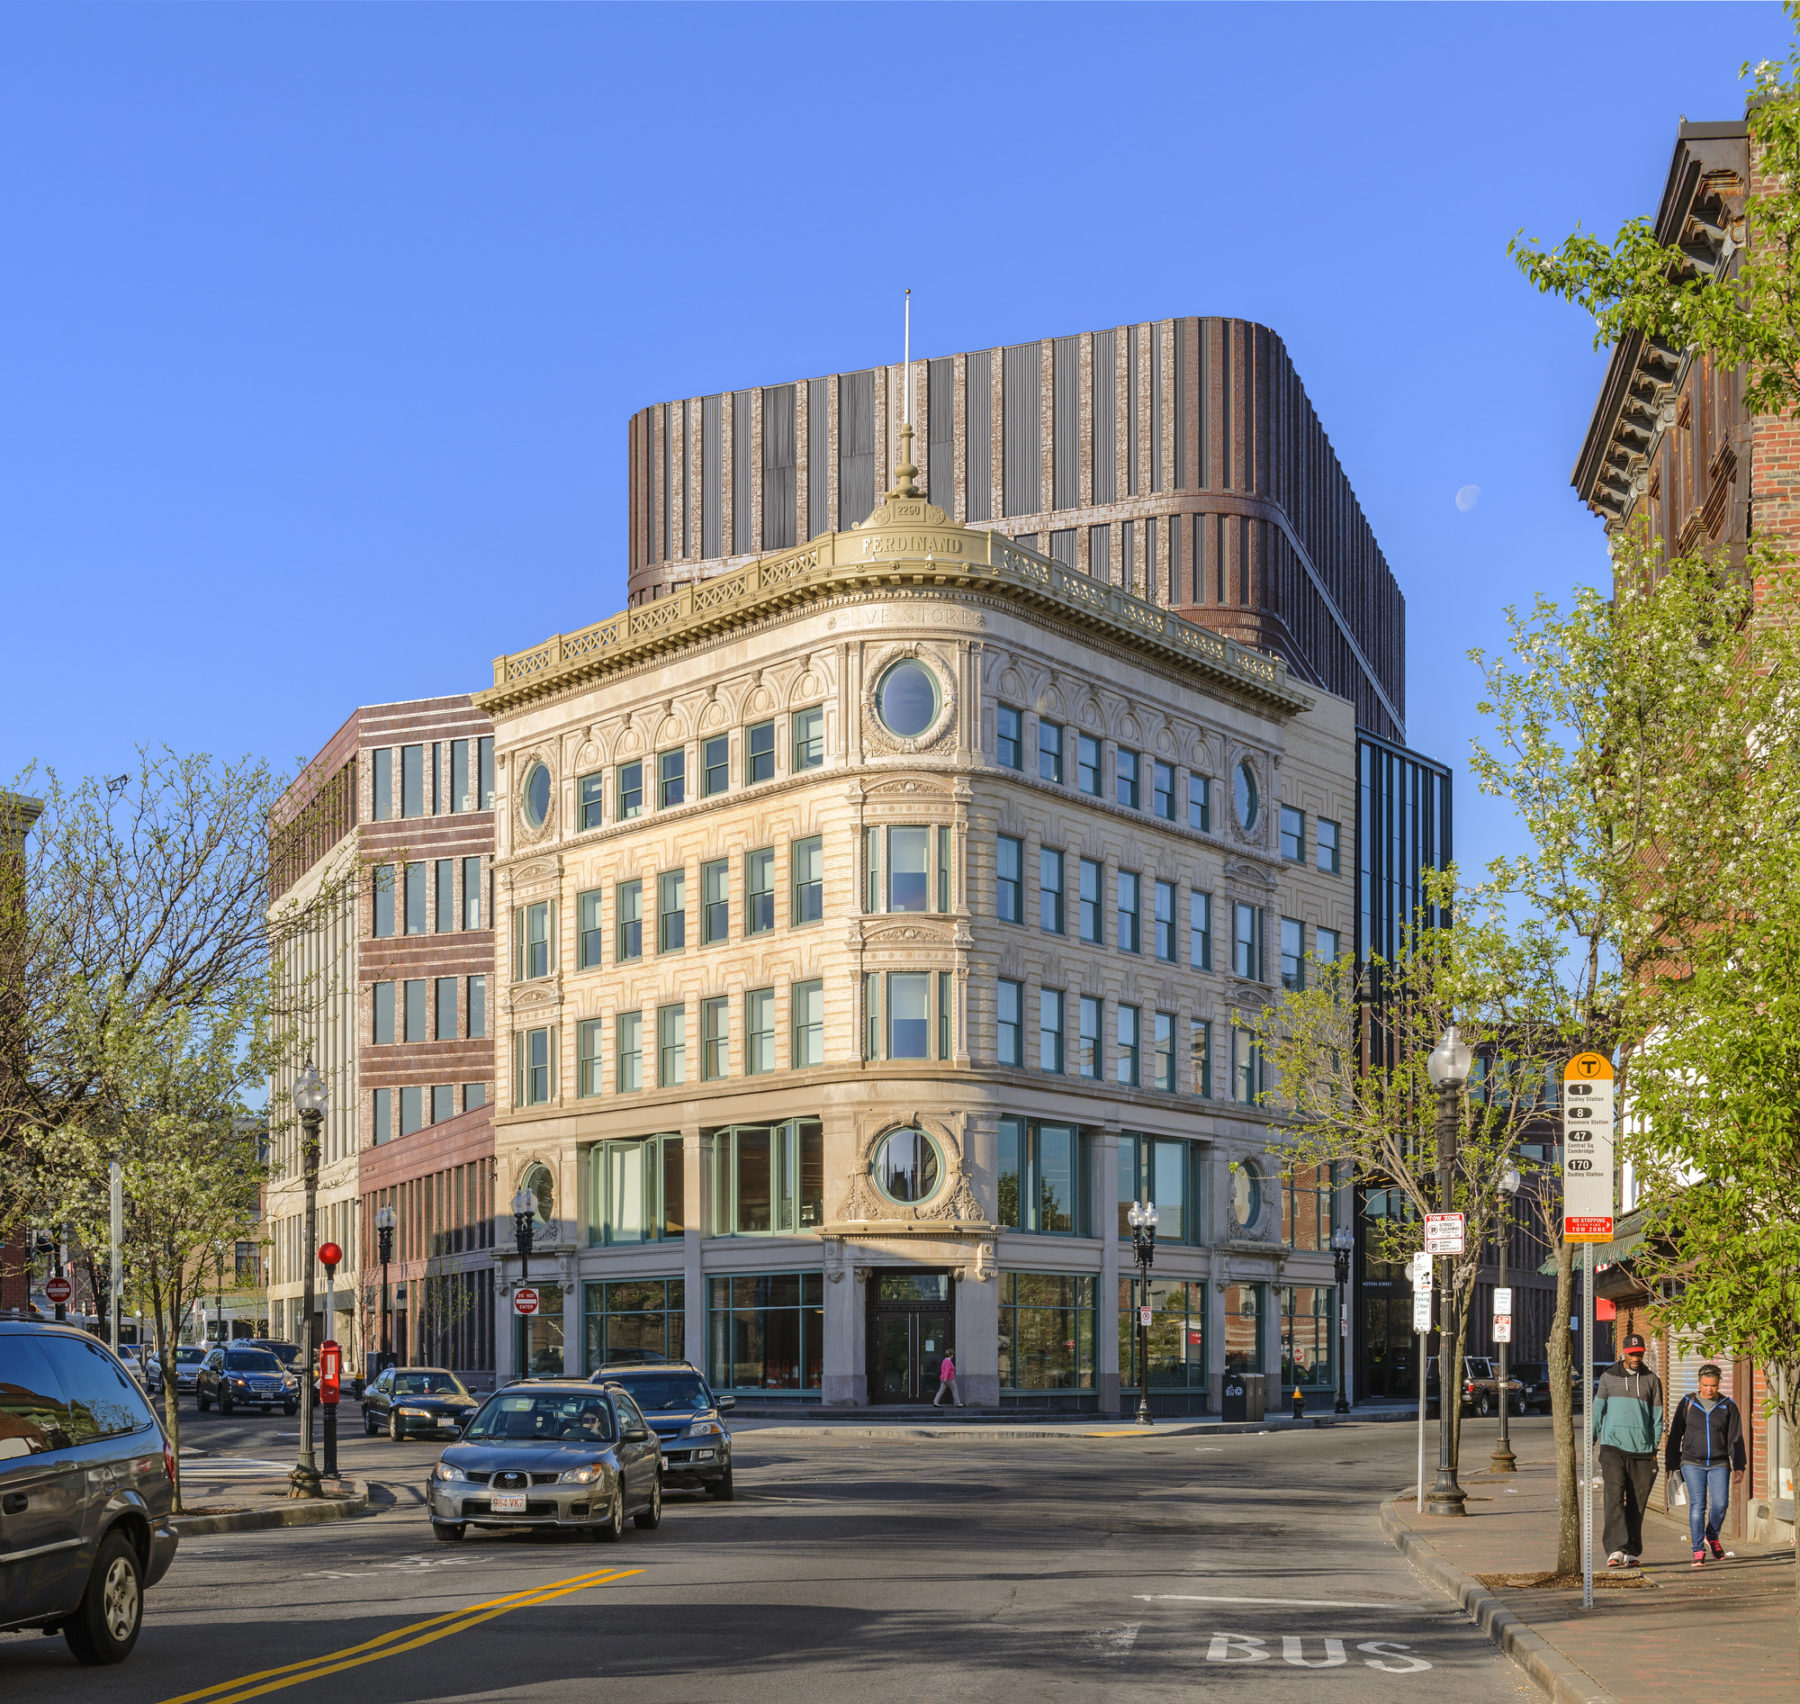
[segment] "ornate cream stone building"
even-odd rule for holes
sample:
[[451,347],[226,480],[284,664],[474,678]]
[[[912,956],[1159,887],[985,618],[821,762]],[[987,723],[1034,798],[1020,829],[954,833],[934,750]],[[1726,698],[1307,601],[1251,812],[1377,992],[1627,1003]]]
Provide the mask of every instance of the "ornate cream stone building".
[[1356,727],[1349,702],[1290,682],[1285,665],[989,531],[961,528],[916,493],[908,446],[894,488],[864,524],[771,554],[495,664],[495,685],[475,699],[496,726],[496,922],[510,934],[496,965],[496,1206],[527,1184],[537,1201],[536,1318],[516,1321],[509,1301],[520,1263],[502,1244],[497,1321],[519,1370],[584,1370],[638,1349],[696,1360],[722,1389],[843,1404],[931,1399],[943,1351],[954,1346],[964,1401],[1115,1408],[1137,1379],[1125,1210],[1149,1196],[1160,1206],[1149,1367],[1158,1408],[1217,1408],[1225,1370],[1324,1387],[1336,1382],[1337,1302],[1329,1244],[1337,1192],[1284,1176],[1252,1034],[1231,1021],[1257,1015],[1278,985],[1352,945]]

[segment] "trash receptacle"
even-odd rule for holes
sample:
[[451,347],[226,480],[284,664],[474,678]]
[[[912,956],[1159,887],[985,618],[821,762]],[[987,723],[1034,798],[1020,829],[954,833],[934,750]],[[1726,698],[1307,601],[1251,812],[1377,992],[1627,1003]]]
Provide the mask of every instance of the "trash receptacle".
[[1248,1411],[1248,1395],[1246,1381],[1241,1375],[1227,1374],[1223,1382],[1221,1401],[1221,1419],[1227,1422],[1244,1422],[1250,1418]]

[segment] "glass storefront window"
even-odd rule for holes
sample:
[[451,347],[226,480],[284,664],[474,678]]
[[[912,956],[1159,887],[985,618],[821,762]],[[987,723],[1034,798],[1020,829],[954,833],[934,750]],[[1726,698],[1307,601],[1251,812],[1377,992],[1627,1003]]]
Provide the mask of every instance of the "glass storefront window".
[[747,1390],[817,1391],[822,1387],[823,1273],[803,1272],[747,1276],[713,1277],[709,1282],[710,1378],[716,1390]]
[[1002,1272],[1000,1278],[999,1356],[1000,1383],[1003,1390],[1032,1392],[1094,1389],[1095,1279],[1087,1275]]
[[1014,1229],[1043,1234],[1088,1235],[1087,1142],[1077,1127],[1002,1118],[999,1129],[997,1176],[999,1223]]
[[1160,1138],[1126,1132],[1119,1139],[1118,1196],[1118,1233],[1123,1240],[1131,1237],[1128,1215],[1132,1202],[1154,1201],[1159,1213],[1158,1242],[1193,1242],[1201,1239],[1197,1161],[1200,1145],[1185,1140]]
[[713,1167],[713,1235],[791,1234],[816,1228],[823,1222],[823,1156],[822,1125],[817,1119],[801,1119],[770,1126],[731,1126],[711,1132]]
[[[1205,1320],[1206,1284],[1153,1278],[1149,1286],[1149,1304],[1154,1312],[1146,1334],[1150,1388],[1206,1391],[1208,1384],[1205,1356]],[[1138,1323],[1136,1309],[1141,1303],[1142,1287],[1132,1278],[1122,1277],[1119,1282],[1119,1373],[1122,1386],[1136,1389],[1139,1379],[1137,1359]]]
[[599,1366],[646,1351],[679,1361],[685,1354],[685,1284],[681,1278],[586,1283],[584,1298],[584,1370],[590,1374]]
[[1261,1325],[1264,1308],[1264,1284],[1226,1285],[1224,1292],[1224,1371],[1228,1373],[1257,1374],[1264,1372]]
[[530,1316],[515,1315],[515,1368],[519,1376],[556,1377],[564,1372],[563,1288],[560,1284],[534,1284],[539,1298],[538,1311]]
[[1291,1393],[1296,1386],[1336,1388],[1336,1286],[1281,1286],[1278,1292],[1282,1307],[1281,1332],[1281,1373],[1284,1392]]

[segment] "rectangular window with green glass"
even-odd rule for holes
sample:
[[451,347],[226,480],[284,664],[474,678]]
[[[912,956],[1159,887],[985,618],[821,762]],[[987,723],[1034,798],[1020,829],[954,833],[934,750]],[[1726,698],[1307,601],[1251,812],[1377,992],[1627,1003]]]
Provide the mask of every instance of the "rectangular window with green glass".
[[1212,899],[1210,894],[1197,891],[1190,891],[1190,968],[1207,971],[1212,970]]
[[824,1023],[822,981],[814,979],[794,984],[791,989],[791,1063],[795,1069],[822,1065],[824,1061],[823,1031]]
[[1140,1011],[1136,1006],[1121,1004],[1116,1007],[1116,1080],[1122,1086],[1137,1086],[1140,1080]]
[[616,1080],[619,1092],[634,1092],[643,1088],[642,1057],[643,1032],[641,1011],[619,1013],[615,1019],[616,1053]]
[[602,894],[600,890],[588,890],[577,894],[577,970],[597,968],[602,964],[603,949],[602,926]]
[[550,1026],[517,1032],[515,1061],[516,1105],[546,1105],[552,1099],[555,1063],[555,1026]]
[[1154,1015],[1153,1046],[1153,1084],[1156,1089],[1167,1092],[1174,1092],[1176,1088],[1175,1035],[1176,1014],[1158,1010]]
[[1263,976],[1263,962],[1261,916],[1259,908],[1252,904],[1236,902],[1234,906],[1234,925],[1233,940],[1234,952],[1233,969],[1239,977],[1260,981]]
[[774,853],[772,849],[766,848],[748,852],[745,859],[746,899],[745,934],[756,934],[773,930],[775,920]]
[[584,1372],[589,1375],[602,1366],[619,1361],[637,1362],[650,1357],[678,1362],[686,1357],[685,1284],[682,1278],[655,1278],[605,1282],[590,1282],[584,1285]]
[[388,864],[375,867],[372,873],[372,933],[375,938],[391,938],[395,932],[395,865]]
[[639,1140],[598,1142],[589,1151],[589,1241],[595,1244],[631,1244],[680,1237],[684,1229],[683,1144],[679,1133],[663,1133]]
[[1079,868],[1079,938],[1087,944],[1104,944],[1102,888],[1103,867],[1100,861],[1081,858]]
[[1191,829],[1203,832],[1211,832],[1211,783],[1209,778],[1195,775],[1188,778],[1188,825]]
[[618,804],[617,821],[633,820],[642,814],[644,805],[644,767],[642,760],[620,765],[618,772]]
[[791,850],[792,925],[799,926],[820,922],[823,915],[822,838],[815,836],[793,842]]
[[999,1122],[997,1174],[999,1223],[1023,1233],[1088,1236],[1087,1139],[1075,1126],[1004,1117]]
[[1001,835],[996,840],[996,915],[999,921],[1015,924],[1022,923],[1022,880],[1023,844],[1018,838]]
[[617,936],[616,959],[620,962],[642,959],[643,952],[642,881],[633,881],[619,885],[616,892],[615,912]]
[[766,721],[749,727],[746,731],[747,752],[746,783],[753,784],[773,779],[775,774],[775,725],[773,721]]
[[1212,1095],[1212,1026],[1209,1020],[1193,1019],[1189,1025],[1189,1091],[1204,1098]]
[[659,1007],[657,1013],[658,1086],[664,1088],[680,1086],[686,1082],[686,1004],[670,1004]]
[[577,1096],[590,1097],[603,1093],[602,1066],[602,1019],[580,1021],[577,1026]]
[[1103,750],[1097,738],[1081,733],[1077,738],[1077,783],[1079,791],[1088,795],[1098,797],[1102,794],[1103,779],[1101,759]]
[[685,802],[686,776],[685,751],[679,749],[658,754],[658,809],[676,808]]
[[1334,1390],[1336,1386],[1336,1357],[1338,1334],[1336,1327],[1336,1286],[1283,1285],[1275,1287],[1281,1308],[1281,1379],[1283,1391],[1291,1395],[1294,1389]]
[[794,1234],[815,1229],[823,1222],[823,1126],[817,1119],[801,1118],[775,1124],[728,1126],[710,1132],[713,1196],[713,1235]]
[[715,796],[729,789],[729,735],[721,734],[704,739],[701,746],[702,780],[702,795],[708,797]]
[[748,991],[745,997],[745,1071],[747,1075],[764,1074],[775,1070],[775,998],[773,988]]
[[716,859],[702,865],[702,944],[709,945],[724,942],[729,938],[729,859]]
[[791,721],[793,739],[792,758],[792,770],[797,773],[823,766],[825,759],[824,725],[825,713],[823,707],[813,707],[794,712]]
[[997,1062],[1002,1065],[1022,1066],[1022,1025],[1023,985],[1019,981],[1002,978],[997,983]]
[[658,949],[661,954],[684,951],[686,935],[685,871],[678,870],[662,873],[658,879]]
[[1280,922],[1281,983],[1284,989],[1299,991],[1305,987],[1304,962],[1304,930],[1301,921],[1283,917]]
[[1093,1082],[1099,1080],[1103,1069],[1103,1042],[1102,1037],[1103,1001],[1101,997],[1081,996],[1079,1002],[1078,1055],[1078,1075]]
[[729,999],[726,995],[703,999],[700,1008],[701,1020],[702,1080],[720,1080],[729,1076]]
[[1224,1286],[1224,1371],[1229,1374],[1253,1375],[1265,1372],[1262,1326],[1267,1286],[1259,1282]]
[[577,785],[577,803],[578,827],[582,832],[603,826],[604,778],[603,773],[597,772],[579,778]]

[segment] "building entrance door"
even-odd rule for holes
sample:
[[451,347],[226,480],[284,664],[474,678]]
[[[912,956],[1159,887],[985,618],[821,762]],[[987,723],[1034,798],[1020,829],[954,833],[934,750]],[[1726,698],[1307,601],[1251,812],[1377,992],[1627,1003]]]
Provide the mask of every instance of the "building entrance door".
[[913,1269],[879,1269],[870,1276],[867,1357],[870,1403],[912,1403],[933,1401],[939,1390],[938,1372],[944,1355],[954,1349],[954,1293],[950,1272]]

